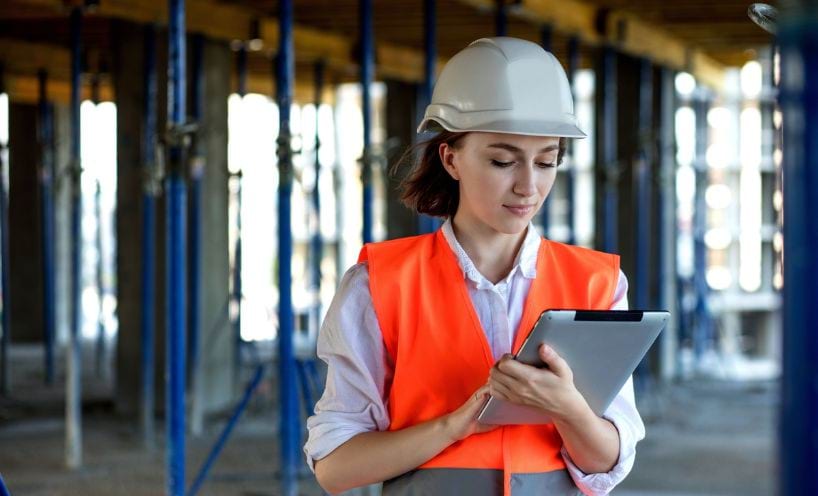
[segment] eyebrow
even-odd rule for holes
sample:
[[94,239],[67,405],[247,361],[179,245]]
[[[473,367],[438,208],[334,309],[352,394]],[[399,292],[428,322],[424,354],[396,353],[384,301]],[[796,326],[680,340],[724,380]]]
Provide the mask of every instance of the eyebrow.
[[[517,147],[507,143],[494,143],[487,146],[489,148],[496,148],[506,150],[511,152],[520,153],[524,151]],[[560,145],[551,145],[542,149],[537,153],[545,153],[558,150]]]

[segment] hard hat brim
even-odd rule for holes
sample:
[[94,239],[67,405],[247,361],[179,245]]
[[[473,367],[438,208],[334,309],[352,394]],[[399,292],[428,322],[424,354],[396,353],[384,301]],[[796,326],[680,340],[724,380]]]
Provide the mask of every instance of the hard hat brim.
[[468,128],[458,128],[438,117],[424,119],[416,130],[418,134],[425,132],[439,132],[443,130],[454,132],[486,132],[532,136],[578,138],[588,137],[578,126],[567,123],[548,122],[540,121],[501,120],[479,124]]

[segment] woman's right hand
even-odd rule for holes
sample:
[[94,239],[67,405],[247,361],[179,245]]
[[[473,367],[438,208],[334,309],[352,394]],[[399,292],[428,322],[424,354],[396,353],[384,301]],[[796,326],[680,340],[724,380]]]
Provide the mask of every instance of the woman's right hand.
[[482,407],[489,396],[489,389],[488,385],[484,385],[473,394],[456,410],[450,413],[443,418],[444,426],[448,436],[452,443],[462,440],[471,435],[487,432],[493,430],[499,426],[495,425],[482,424],[477,421],[477,417]]

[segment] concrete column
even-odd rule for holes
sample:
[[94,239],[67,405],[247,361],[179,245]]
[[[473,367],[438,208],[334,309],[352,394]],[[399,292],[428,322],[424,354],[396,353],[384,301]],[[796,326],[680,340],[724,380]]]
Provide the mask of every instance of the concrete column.
[[43,293],[42,232],[40,196],[41,192],[38,180],[40,157],[40,150],[37,138],[37,105],[11,103],[9,111],[9,189],[9,231],[11,306],[11,342],[41,342],[43,338]]
[[[117,246],[117,293],[119,326],[116,357],[116,408],[121,413],[134,416],[137,412],[140,398],[141,272],[142,167],[144,162],[142,142],[145,131],[143,127],[143,82],[144,30],[142,26],[125,22],[116,22],[114,27],[112,76],[117,102],[117,170],[118,174],[116,226]],[[161,409],[163,402],[164,313],[164,204],[160,195],[157,202],[155,320],[156,406]],[[166,71],[160,68],[166,67],[166,53],[160,49],[157,54],[158,98],[158,109],[167,108],[161,102],[166,99]],[[164,128],[164,112],[158,114],[157,131]],[[157,47],[165,46],[158,40]]]
[[[415,119],[417,113],[418,85],[394,81],[387,81],[386,118],[387,141],[386,139],[387,168],[391,168],[401,157],[407,148],[413,145],[416,141],[416,134],[415,130],[417,123]],[[406,175],[409,169],[408,162],[397,171],[396,175],[388,174],[386,186],[386,197],[387,239],[391,239],[418,234],[418,216],[401,203],[398,188],[400,182]]]
[[194,409],[192,423],[193,433],[201,432],[202,417],[208,413],[224,409],[232,402],[234,381],[232,364],[235,343],[228,315],[229,284],[228,211],[228,171],[227,164],[228,112],[227,101],[231,90],[230,77],[233,65],[231,51],[225,43],[206,40],[204,50],[204,104],[200,135],[205,147],[205,161],[202,188],[203,192],[202,213],[202,292],[199,369],[194,380]]

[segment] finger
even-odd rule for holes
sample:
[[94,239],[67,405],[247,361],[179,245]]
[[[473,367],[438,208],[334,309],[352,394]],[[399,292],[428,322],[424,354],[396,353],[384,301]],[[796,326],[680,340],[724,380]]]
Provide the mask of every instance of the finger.
[[498,383],[503,385],[507,388],[512,390],[516,390],[520,386],[520,382],[517,378],[512,375],[507,374],[502,371],[498,369],[493,369],[490,373],[489,380],[489,384],[496,384]]
[[530,366],[513,359],[513,357],[509,358],[504,358],[499,361],[495,367],[495,369],[505,374],[513,377],[519,379],[525,378],[529,371]]
[[509,401],[513,402],[513,400],[516,396],[511,388],[497,381],[490,382],[491,396],[505,401]]
[[539,356],[548,366],[553,373],[562,378],[571,376],[572,372],[566,361],[551,347],[543,343],[539,348]]

